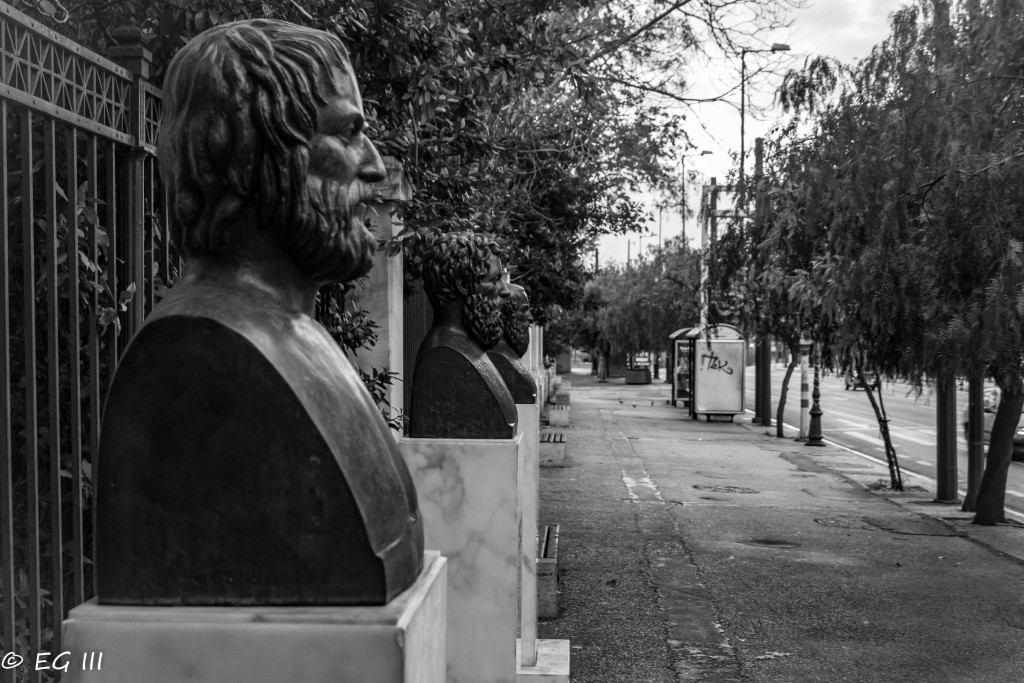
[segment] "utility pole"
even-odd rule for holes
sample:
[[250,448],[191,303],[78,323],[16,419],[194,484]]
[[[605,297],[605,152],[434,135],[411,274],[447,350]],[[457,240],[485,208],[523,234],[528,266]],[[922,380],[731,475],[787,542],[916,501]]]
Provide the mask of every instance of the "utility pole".
[[700,276],[701,287],[700,298],[700,328],[702,333],[706,333],[709,322],[709,301],[708,286],[711,244],[713,237],[709,237],[708,228],[708,223],[712,223],[712,234],[716,226],[714,224],[717,208],[717,180],[713,176],[710,180],[709,207],[709,212],[707,220],[701,221],[701,241],[702,253]]
[[[771,407],[771,342],[767,334],[762,330],[758,330],[755,349],[755,414],[754,423],[768,427],[772,426]],[[760,188],[760,183],[763,173],[763,138],[757,137],[755,141],[755,183],[757,187],[757,193],[755,197],[754,231],[758,238],[762,236],[764,228],[763,203],[763,194]]]
[[745,58],[748,53],[777,52],[788,52],[790,48],[789,44],[775,43],[768,49],[741,49],[741,75],[740,92],[741,96],[740,107],[740,157],[738,191],[741,197],[745,197],[746,193],[745,182],[745,137],[746,81]]
[[686,238],[686,182],[685,159],[689,156],[703,156],[713,154],[711,150],[703,150],[698,154],[684,154],[681,158],[681,196],[680,209],[682,225],[681,236],[681,240],[684,245],[687,243]]
[[658,249],[660,253],[662,246],[662,215],[664,210],[663,206],[659,205],[658,224]]
[[935,502],[944,503],[959,503],[958,489],[956,415],[956,393],[955,380],[952,374],[940,373],[936,380],[936,402],[937,448],[936,497]]

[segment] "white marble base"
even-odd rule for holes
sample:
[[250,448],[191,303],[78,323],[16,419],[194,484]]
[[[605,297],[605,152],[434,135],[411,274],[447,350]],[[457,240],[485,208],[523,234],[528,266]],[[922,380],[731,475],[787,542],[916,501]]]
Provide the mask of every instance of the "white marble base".
[[545,405],[548,397],[547,394],[548,384],[546,372],[541,368],[533,372],[533,375],[538,387],[537,401],[541,406]]
[[523,441],[519,480],[519,501],[521,513],[520,540],[520,636],[523,646],[516,662],[526,666],[533,666],[536,662],[537,653],[536,646],[538,601],[536,560],[537,556],[537,533],[539,498],[539,426],[540,404],[517,404],[519,426]]
[[568,427],[570,423],[570,406],[550,406],[548,414],[549,426]]
[[[545,639],[538,641],[538,657],[536,665],[531,667],[518,666],[516,672],[516,683],[568,683],[570,672],[570,640],[551,640]],[[517,652],[520,644],[517,641]]]
[[517,598],[517,562],[519,555],[518,469],[523,437],[518,433],[512,440],[401,439],[400,449],[416,486],[424,527],[427,547],[439,549],[448,559],[448,683],[513,683],[515,679],[516,604]]
[[279,683],[283,681],[397,683],[443,683],[445,676],[446,559],[434,550],[426,552],[424,569],[415,583],[387,605],[376,607],[142,607],[98,605],[94,599],[71,610],[63,625],[63,648],[74,653],[103,652],[101,670],[76,671],[74,660],[62,679],[66,683]]

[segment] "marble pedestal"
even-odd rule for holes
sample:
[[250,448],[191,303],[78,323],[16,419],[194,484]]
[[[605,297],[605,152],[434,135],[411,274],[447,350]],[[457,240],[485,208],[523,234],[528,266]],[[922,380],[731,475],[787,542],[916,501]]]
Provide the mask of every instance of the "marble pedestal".
[[515,682],[516,652],[517,561],[520,556],[518,494],[518,474],[523,435],[507,440],[402,439],[399,446],[416,486],[424,526],[426,547],[439,549],[448,559],[448,683],[511,683]]
[[539,428],[540,404],[517,404],[520,429],[523,438],[522,459],[520,466],[519,488],[521,515],[521,531],[520,582],[521,592],[520,615],[520,636],[516,645],[516,682],[521,683],[568,683],[570,670],[570,646],[568,640],[537,640],[538,594],[537,576],[539,489]]
[[[517,665],[516,678],[517,683],[569,683],[570,669],[570,640],[543,639],[537,641],[537,660],[533,666]],[[517,656],[519,651],[517,646]]]
[[74,660],[63,678],[64,683],[280,683],[284,681],[305,681],[311,683],[443,683],[445,674],[446,559],[435,551],[427,551],[423,570],[416,582],[387,605],[376,607],[144,607],[99,605],[93,600],[72,609],[63,625],[64,648],[73,653],[103,652],[101,670],[76,671]]
[[549,418],[549,425],[553,427],[568,427],[570,423],[570,407],[567,405],[554,405],[549,408],[548,416]]
[[539,432],[540,404],[517,404],[519,427],[523,442],[519,479],[519,502],[521,513],[519,569],[520,573],[520,628],[521,652],[517,659],[518,663],[525,666],[536,665],[537,611],[537,538],[539,495]]

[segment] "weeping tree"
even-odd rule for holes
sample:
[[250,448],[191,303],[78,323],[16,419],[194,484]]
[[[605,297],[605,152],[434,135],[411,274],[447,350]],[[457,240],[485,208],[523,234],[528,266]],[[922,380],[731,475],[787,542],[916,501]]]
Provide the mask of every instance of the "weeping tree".
[[625,267],[614,265],[606,268],[595,278],[594,285],[601,293],[601,304],[595,313],[600,347],[610,347],[613,352],[631,354],[640,351],[655,351],[664,348],[670,334],[681,326],[698,318],[699,254],[680,239],[668,240],[663,248],[652,248],[646,256]]
[[[798,326],[818,343],[826,366],[910,380],[918,389],[984,368],[1003,392],[978,493],[976,523],[993,524],[1003,521],[1006,476],[1012,453],[1012,437],[1023,405],[1021,364],[1024,345],[1024,142],[1020,128],[1024,104],[1024,20],[1010,3],[998,1],[961,3],[954,9],[941,0],[910,5],[893,16],[890,36],[864,60],[850,67],[816,59],[786,77],[779,97],[794,117],[769,145],[764,227],[746,247],[749,281],[779,308],[765,307],[768,316]],[[869,391],[889,454],[895,489],[899,482],[883,404]]]

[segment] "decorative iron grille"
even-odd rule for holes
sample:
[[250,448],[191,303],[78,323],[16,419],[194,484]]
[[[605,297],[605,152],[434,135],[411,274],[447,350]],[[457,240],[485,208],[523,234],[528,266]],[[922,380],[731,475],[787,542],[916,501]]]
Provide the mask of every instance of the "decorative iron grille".
[[[0,179],[0,311],[0,653],[17,652],[30,663],[35,652],[61,652],[60,626],[69,609],[92,596],[92,463],[98,442],[101,408],[119,353],[161,293],[174,281],[181,263],[166,241],[167,204],[154,159],[161,102],[160,91],[139,75],[68,40],[0,2],[0,163],[6,171]],[[0,683],[50,681],[53,674],[25,666],[21,669],[0,669]]]

